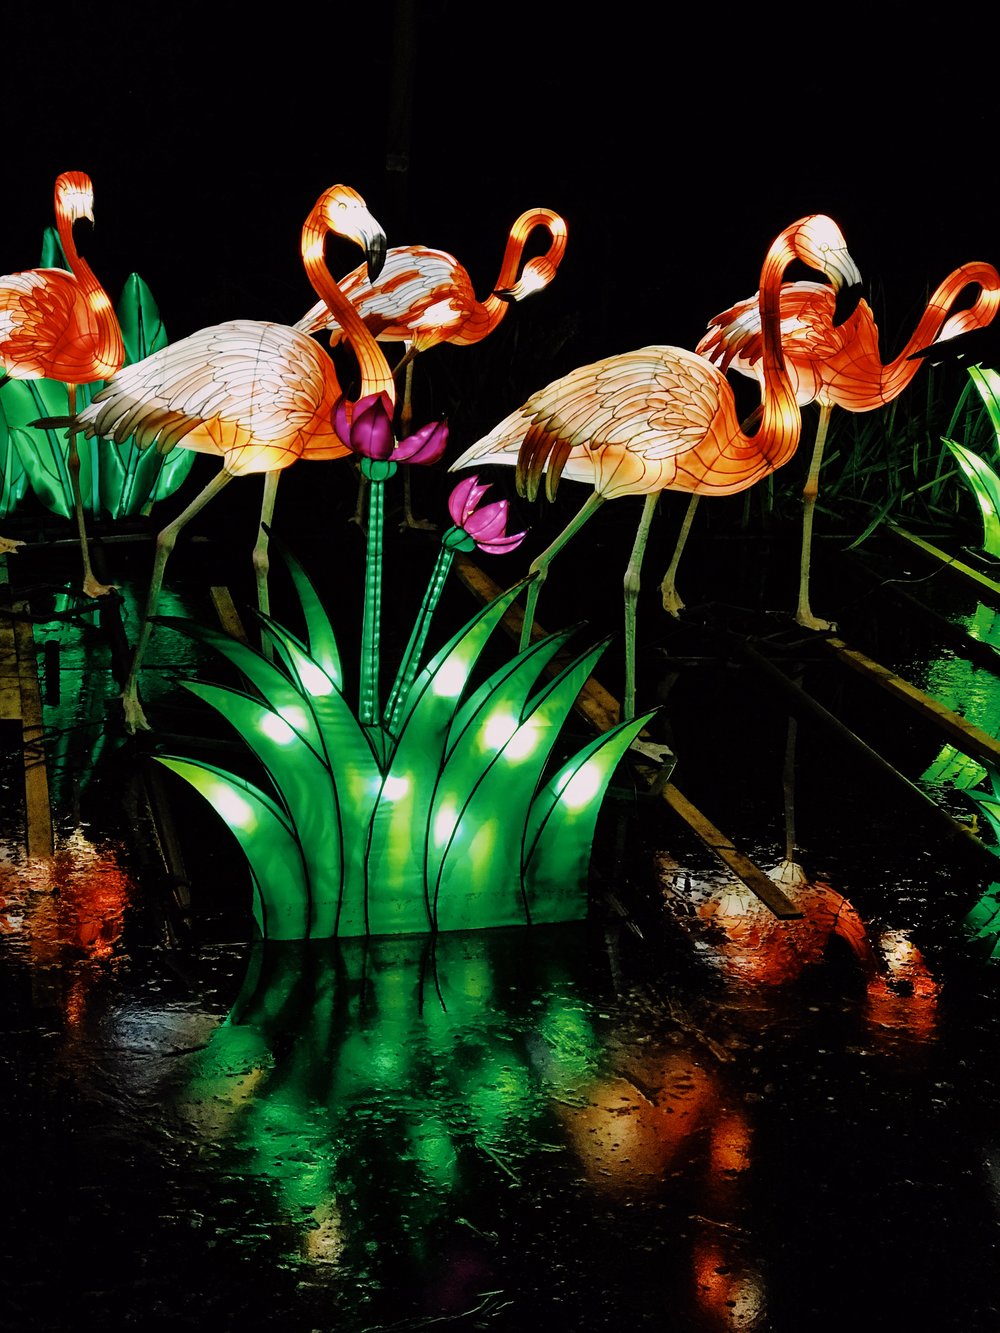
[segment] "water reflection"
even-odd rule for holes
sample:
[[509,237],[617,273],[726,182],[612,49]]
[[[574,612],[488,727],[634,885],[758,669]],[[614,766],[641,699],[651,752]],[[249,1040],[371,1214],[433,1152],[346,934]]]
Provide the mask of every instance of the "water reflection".
[[66,837],[50,859],[19,859],[0,862],[0,930],[6,937],[6,952],[24,954],[29,964],[33,1007],[60,1013],[69,1029],[78,1026],[83,1019],[89,990],[113,965],[125,924],[126,911],[134,893],[134,884],[123,862],[124,852],[119,846],[93,844],[79,828]]
[[829,883],[818,879],[782,877],[782,891],[804,913],[800,919],[780,920],[739,880],[704,879],[694,890],[686,879],[683,900],[668,887],[680,870],[668,853],[659,853],[657,861],[667,904],[693,903],[693,912],[676,912],[677,924],[700,947],[702,960],[721,975],[765,995],[790,988],[814,975],[838,969],[843,974],[845,960],[850,960],[850,989],[863,988],[862,1016],[875,1047],[892,1047],[900,1041],[931,1042],[936,1034],[940,984],[908,930],[876,922],[866,923],[852,903]]
[[[512,1199],[527,1190],[543,1216],[560,1213],[563,1196],[588,1212],[602,1196],[619,1210],[645,1198],[693,1214],[694,1231],[670,1244],[663,1275],[681,1265],[697,1328],[753,1328],[765,1307],[763,1283],[745,1225],[743,1180],[751,1161],[752,1128],[739,1094],[728,1087],[714,1058],[663,1018],[651,1023],[649,1009],[595,990],[586,930],[572,926],[517,932],[497,931],[359,941],[257,945],[245,984],[229,1016],[194,1060],[175,1107],[221,1174],[234,1170],[267,1182],[298,1262],[326,1269],[338,1290],[366,1291],[374,1301],[406,1271],[419,1291],[421,1309],[453,1314],[471,1309],[512,1278],[499,1272],[498,1234]],[[551,1255],[554,1270],[581,1257]]]

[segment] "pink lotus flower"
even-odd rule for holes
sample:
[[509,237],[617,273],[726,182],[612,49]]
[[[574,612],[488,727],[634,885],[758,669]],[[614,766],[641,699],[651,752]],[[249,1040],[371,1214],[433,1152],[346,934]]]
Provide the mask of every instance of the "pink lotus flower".
[[526,536],[526,531],[509,535],[505,532],[508,512],[508,502],[503,500],[479,507],[480,501],[491,487],[479,483],[477,476],[473,475],[459,483],[452,492],[448,502],[449,513],[454,524],[481,550],[491,554],[498,554],[508,552],[516,548]]
[[387,395],[381,393],[360,399],[352,405],[345,399],[340,399],[335,412],[335,427],[339,436],[357,454],[370,459],[385,462],[427,465],[437,462],[444,455],[448,439],[448,427],[446,422],[429,423],[396,444],[392,424],[392,405]]
[[345,398],[341,398],[336,407],[334,423],[337,433],[353,452],[369,458],[384,460],[388,459],[393,450],[394,438],[392,423],[392,406],[387,394],[368,395],[352,404]]

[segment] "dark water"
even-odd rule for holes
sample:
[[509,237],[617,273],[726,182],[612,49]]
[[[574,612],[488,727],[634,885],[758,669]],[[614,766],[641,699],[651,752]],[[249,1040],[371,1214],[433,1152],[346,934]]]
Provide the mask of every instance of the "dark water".
[[[972,855],[922,803],[811,714],[794,729],[796,852],[810,879],[788,888],[804,918],[778,923],[624,765],[598,824],[589,920],[565,926],[311,945],[253,945],[245,871],[238,850],[197,802],[167,786],[187,883],[179,887],[149,812],[147,748],[118,729],[108,636],[93,613],[46,620],[74,603],[37,588],[19,571],[36,613],[35,642],[59,641],[58,660],[43,683],[58,850],[51,862],[29,863],[20,852],[17,803],[8,805],[0,912],[0,1058],[4,1220],[0,1233],[0,1327],[15,1329],[136,1328],[718,1330],[1000,1329],[995,1271],[1000,1230],[996,971],[965,917],[992,888],[990,857]],[[726,637],[707,609],[719,551],[691,569],[686,628],[642,602],[641,689],[661,701],[679,788],[765,869],[783,861],[789,706]],[[764,621],[763,643],[822,703],[891,758],[916,788],[971,825],[975,809],[944,765],[941,737],[792,637],[782,619]],[[996,697],[991,672],[934,643],[904,615],[845,582],[825,586],[849,639],[867,635],[868,650],[951,702],[961,698],[986,730]],[[152,711],[180,735],[198,727],[177,701],[173,675],[202,668],[188,639],[159,635],[143,688]],[[168,612],[207,618],[204,563],[179,557]],[[114,553],[127,633],[133,634],[145,552]],[[608,538],[605,615],[612,622],[623,533]],[[569,577],[552,604],[571,614],[579,586]],[[952,600],[951,612],[985,626],[987,611]],[[15,791],[18,757],[5,759]]]

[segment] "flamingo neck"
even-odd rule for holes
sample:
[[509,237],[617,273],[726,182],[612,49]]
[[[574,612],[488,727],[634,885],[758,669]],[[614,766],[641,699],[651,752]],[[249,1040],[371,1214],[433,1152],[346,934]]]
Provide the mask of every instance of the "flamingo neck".
[[313,210],[303,227],[301,247],[304,267],[311,284],[339,324],[358,361],[360,370],[360,386],[354,402],[367,396],[381,393],[387,395],[391,404],[395,403],[396,393],[392,372],[380,347],[353,306],[330,276],[324,257],[325,240],[329,230],[319,209]]
[[[906,388],[921,366],[921,360],[908,360],[913,353],[937,341],[944,330],[946,337],[988,326],[1000,308],[1000,275],[992,264],[973,261],[956,269],[938,285],[908,341],[896,358],[882,368],[880,390],[883,401],[888,403]],[[949,318],[950,309],[965,288],[974,284],[980,288],[972,306]]]
[[783,233],[771,247],[764,261],[759,286],[759,301],[763,346],[763,385],[761,423],[753,438],[754,445],[773,470],[790,460],[798,446],[801,430],[801,413],[785,367],[782,349],[780,326],[780,293],[785,270],[796,256]]
[[94,323],[91,328],[90,359],[88,382],[109,378],[119,371],[124,361],[125,353],[121,330],[110,299],[93,272],[88,262],[79,255],[73,237],[73,216],[56,201],[57,233],[70,270],[77,282]]
[[[462,326],[460,342],[464,344],[477,342],[489,335],[504,318],[512,300],[520,300],[547,285],[553,278],[566,249],[567,229],[564,220],[551,210],[540,207],[524,212],[511,227],[493,291],[484,301],[477,303],[477,309]],[[529,280],[519,280],[524,251],[530,234],[539,227],[547,228],[550,238],[550,245],[545,255],[531,261]],[[505,300],[497,295],[498,290],[509,294]]]
[[82,289],[89,297],[98,294],[104,295],[103,289],[88,262],[79,255],[73,235],[73,216],[57,203],[56,214],[57,231],[62,249],[70,269]]

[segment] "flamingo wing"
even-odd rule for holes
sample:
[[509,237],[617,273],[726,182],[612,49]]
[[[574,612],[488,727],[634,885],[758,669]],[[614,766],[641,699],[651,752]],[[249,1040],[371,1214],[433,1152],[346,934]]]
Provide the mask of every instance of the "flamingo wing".
[[37,269],[0,277],[0,362],[11,376],[17,378],[52,378],[73,383],[90,382],[93,378],[93,348],[99,332],[96,321],[76,278],[63,269]]
[[547,472],[547,490],[551,496],[561,475],[592,484],[607,500],[623,494],[649,493],[674,482],[685,458],[721,432],[725,437],[737,429],[731,391],[721,371],[706,360],[683,348],[653,345],[580,367],[536,393],[453,463],[452,471],[482,463],[516,463],[520,479],[529,496],[536,494],[540,474]]
[[[869,308],[863,300],[844,324],[834,327],[835,294],[829,285],[807,281],[783,284],[780,300],[780,330],[785,367],[801,407],[822,396],[824,385],[828,384],[848,347],[854,356],[870,357],[873,342],[877,358],[877,331]],[[725,371],[732,369],[763,382],[763,343],[757,294],[714,316],[696,350]]]
[[[405,341],[413,343],[418,352],[447,339],[450,333],[460,328],[477,308],[477,301],[468,273],[455,258],[445,252],[418,246],[392,247],[387,253],[385,264],[374,285],[369,281],[365,265],[360,265],[337,284],[352,303],[373,336],[384,341]],[[297,322],[295,328],[309,334],[328,328],[333,343],[342,338],[342,329],[322,300]]]
[[310,337],[286,326],[254,321],[232,321],[199,331],[120,371],[79,416],[79,424],[88,436],[98,434],[120,442],[132,435],[139,449],[154,445],[163,453],[176,446],[224,456],[227,469],[235,475],[283,467],[302,455],[310,445],[327,448],[326,458],[346,455],[350,450],[337,439],[331,415],[341,394],[331,360]]

